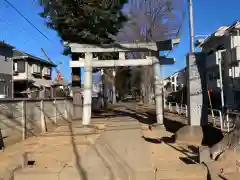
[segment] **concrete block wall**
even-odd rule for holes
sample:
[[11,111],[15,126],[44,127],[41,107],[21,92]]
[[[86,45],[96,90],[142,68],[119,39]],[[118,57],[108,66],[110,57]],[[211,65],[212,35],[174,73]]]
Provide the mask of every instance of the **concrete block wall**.
[[71,120],[73,110],[72,109],[72,99],[48,99],[38,100],[20,99],[14,100],[0,100],[0,128],[4,142],[5,146],[18,142],[26,138],[37,135],[42,132],[50,131],[58,125]]

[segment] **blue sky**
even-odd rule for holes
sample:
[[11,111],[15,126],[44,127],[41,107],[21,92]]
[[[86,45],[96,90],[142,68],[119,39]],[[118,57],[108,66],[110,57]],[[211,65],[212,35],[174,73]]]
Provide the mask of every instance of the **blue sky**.
[[[227,0],[229,1],[223,0],[193,0],[194,19],[194,23],[195,35],[209,35],[221,26],[225,25],[229,25],[233,23],[237,20],[240,20],[240,12],[239,14],[240,0]],[[180,69],[185,66],[185,56],[189,50],[190,43],[189,36],[189,28],[188,21],[189,17],[187,12],[187,14],[184,25],[182,30],[183,30],[181,38],[181,42],[172,52],[168,57],[176,57],[176,65],[170,66],[163,68],[163,75],[167,76]]]
[[[0,40],[3,40],[13,45],[18,49],[37,56],[44,57],[43,53],[39,50],[42,48],[47,52],[52,60],[57,64],[61,62],[63,63],[59,68],[63,76],[68,80],[70,80],[71,71],[69,67],[69,58],[61,54],[63,50],[59,38],[55,32],[49,29],[44,24],[44,20],[37,15],[41,10],[38,4],[38,0],[8,0],[13,4],[51,40],[49,41],[33,28],[9,6],[4,0],[0,0],[0,28],[1,26]],[[240,6],[240,0],[193,0],[194,16],[195,35],[207,35],[213,32],[219,27],[223,25],[229,25],[240,18],[239,8]],[[188,12],[182,29],[181,43],[170,53],[169,57],[175,57],[177,61],[175,65],[168,66],[163,68],[163,75],[167,76],[180,69],[185,66],[185,56],[189,50],[189,42],[188,19]]]

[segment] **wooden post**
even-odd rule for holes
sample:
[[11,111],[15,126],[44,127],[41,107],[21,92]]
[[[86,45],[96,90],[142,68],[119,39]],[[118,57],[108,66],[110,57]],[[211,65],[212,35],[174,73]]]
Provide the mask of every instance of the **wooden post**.
[[21,107],[22,114],[21,112],[22,116],[22,140],[25,140],[26,138],[26,102],[23,100],[21,104],[22,104],[22,109]]

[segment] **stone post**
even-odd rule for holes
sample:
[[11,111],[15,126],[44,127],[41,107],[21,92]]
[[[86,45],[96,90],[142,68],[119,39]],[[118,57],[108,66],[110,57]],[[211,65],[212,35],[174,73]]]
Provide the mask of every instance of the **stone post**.
[[[81,84],[81,68],[79,67],[76,67],[72,68],[72,87],[73,103],[73,119],[82,119],[82,101]],[[74,61],[76,61],[76,59],[71,59]]]
[[187,57],[187,72],[188,76],[187,77],[187,95],[188,115],[188,119],[189,125],[194,126],[198,126],[205,125],[208,121],[208,115],[207,110],[208,110],[207,89],[207,83],[205,69],[205,55],[202,53],[189,53]]
[[153,56],[149,57],[146,58],[151,58],[153,60],[154,72],[154,79],[155,91],[155,96],[156,110],[157,122],[159,125],[163,125],[163,100],[162,87],[161,74],[160,70],[161,72],[160,64],[157,58]]

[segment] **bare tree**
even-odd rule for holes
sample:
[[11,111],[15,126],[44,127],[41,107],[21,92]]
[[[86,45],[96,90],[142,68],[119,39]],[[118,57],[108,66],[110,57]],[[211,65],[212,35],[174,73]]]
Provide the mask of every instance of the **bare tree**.
[[[119,33],[117,37],[118,41],[130,42],[141,41],[159,41],[173,38],[177,38],[176,37],[179,31],[179,27],[181,26],[183,17],[182,15],[184,11],[183,0],[129,0],[128,12],[130,20],[125,26]],[[144,100],[146,103],[149,102],[150,96],[153,92],[153,72],[152,67],[142,67],[142,86],[142,91],[144,96]],[[134,54],[142,59],[151,52],[144,52],[146,53]]]

